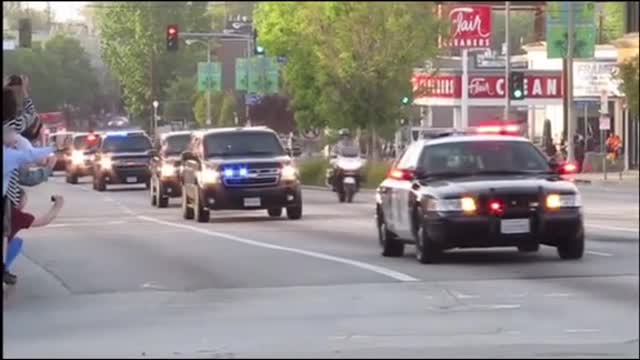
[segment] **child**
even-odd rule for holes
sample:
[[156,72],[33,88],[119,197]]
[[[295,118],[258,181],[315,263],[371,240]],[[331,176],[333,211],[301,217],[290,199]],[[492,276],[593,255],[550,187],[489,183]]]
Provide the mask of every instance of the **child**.
[[53,196],[52,199],[54,203],[50,210],[41,216],[36,217],[29,213],[23,211],[25,205],[27,200],[25,191],[21,191],[20,196],[20,201],[19,206],[11,209],[11,229],[8,237],[9,240],[6,257],[6,262],[3,277],[4,283],[11,285],[15,284],[17,280],[17,276],[9,272],[11,266],[21,251],[23,244],[23,239],[14,236],[21,230],[33,227],[40,227],[45,226],[52,222],[58,215],[63,205],[64,201],[63,196]]

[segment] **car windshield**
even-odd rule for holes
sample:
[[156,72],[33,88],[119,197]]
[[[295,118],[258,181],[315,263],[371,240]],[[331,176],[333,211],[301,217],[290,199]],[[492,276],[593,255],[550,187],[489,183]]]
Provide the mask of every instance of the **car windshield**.
[[206,136],[204,141],[207,157],[254,156],[280,156],[285,154],[284,150],[279,140],[275,135],[265,132],[244,132],[212,134]]
[[536,173],[545,173],[551,171],[545,158],[531,143],[518,141],[472,141],[470,142],[453,142],[427,146],[423,152],[419,162],[419,166],[427,176],[448,175],[505,174]]
[[74,148],[79,150],[84,149],[87,147],[87,141],[86,141],[88,137],[87,135],[81,135],[83,136],[78,136],[74,138],[73,143]]
[[190,134],[184,134],[182,135],[175,135],[167,137],[163,146],[163,150],[166,155],[177,155],[183,152],[187,147],[190,141]]
[[145,136],[136,135],[138,136],[109,136],[104,140],[103,151],[106,152],[141,152],[146,151],[151,149],[151,143],[149,139]]

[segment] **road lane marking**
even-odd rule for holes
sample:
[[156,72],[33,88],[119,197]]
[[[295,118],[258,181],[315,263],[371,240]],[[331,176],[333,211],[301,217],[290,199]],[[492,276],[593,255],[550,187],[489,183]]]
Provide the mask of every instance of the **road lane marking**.
[[80,223],[67,223],[51,224],[46,227],[50,228],[54,228],[75,227],[86,227],[84,226],[92,227],[96,226],[115,225],[124,224],[127,222],[125,221],[108,221],[110,222],[106,222],[86,223],[88,222]]
[[569,297],[573,295],[574,294],[566,293],[550,293],[548,294],[544,294],[544,297]]
[[599,252],[598,251],[586,250],[585,252],[589,254],[594,255],[606,257],[612,257],[613,255],[609,253]]
[[468,299],[479,298],[479,296],[477,295],[473,295],[460,293],[455,291],[451,291],[451,292],[454,296],[455,297],[459,299]]
[[487,309],[500,310],[513,309],[517,309],[521,308],[521,304],[492,304],[488,305],[470,305],[469,307],[473,309]]
[[192,226],[165,221],[145,216],[138,216],[138,219],[173,227],[185,229],[211,236],[218,237],[237,242],[264,248],[299,254],[319,259],[331,261],[348,265],[373,272],[377,273],[390,278],[403,282],[415,282],[420,280],[409,275],[387,268],[354,260],[339,257],[321,253],[271,244],[244,238],[228,234],[208,230]]
[[633,229],[635,228],[618,227],[601,225],[590,224],[586,224],[587,228],[591,228],[605,230],[615,231],[630,232],[638,234],[639,233],[639,229],[637,228]]
[[564,332],[569,333],[591,333],[600,332],[600,329],[564,329]]

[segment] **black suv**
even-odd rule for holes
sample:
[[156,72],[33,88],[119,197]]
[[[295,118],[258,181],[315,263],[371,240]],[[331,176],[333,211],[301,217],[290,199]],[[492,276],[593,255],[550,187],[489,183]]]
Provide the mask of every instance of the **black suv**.
[[280,217],[285,207],[289,219],[300,219],[302,215],[302,198],[298,171],[294,166],[291,158],[284,150],[275,132],[265,127],[249,127],[245,128],[228,128],[207,130],[194,134],[188,151],[182,153],[182,178],[183,182],[182,199],[183,216],[186,220],[195,218],[199,222],[209,222],[210,210],[249,210],[266,209],[270,217]]
[[150,182],[149,160],[151,156],[152,147],[150,138],[142,131],[137,130],[135,131],[109,132],[105,134],[96,153],[93,174],[93,188],[98,191],[104,191],[107,184],[144,184],[149,188]]
[[96,134],[90,133],[74,133],[72,139],[66,160],[66,182],[72,184],[78,184],[78,177],[88,176],[92,174],[95,154],[99,145],[99,138]]
[[182,193],[182,188],[180,180],[181,153],[185,151],[191,140],[191,131],[176,131],[161,135],[159,142],[159,151],[152,153],[151,161],[149,166],[151,174],[150,195],[151,205],[166,209],[170,197],[180,197]]

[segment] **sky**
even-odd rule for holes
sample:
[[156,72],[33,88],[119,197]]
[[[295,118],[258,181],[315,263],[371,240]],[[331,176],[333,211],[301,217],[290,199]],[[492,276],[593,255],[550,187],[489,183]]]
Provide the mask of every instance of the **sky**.
[[[50,4],[55,21],[61,22],[65,22],[71,20],[81,20],[80,9],[90,2],[86,1],[51,1]],[[35,1],[31,2],[27,1],[24,6],[35,9],[46,9],[47,5],[47,1]]]

